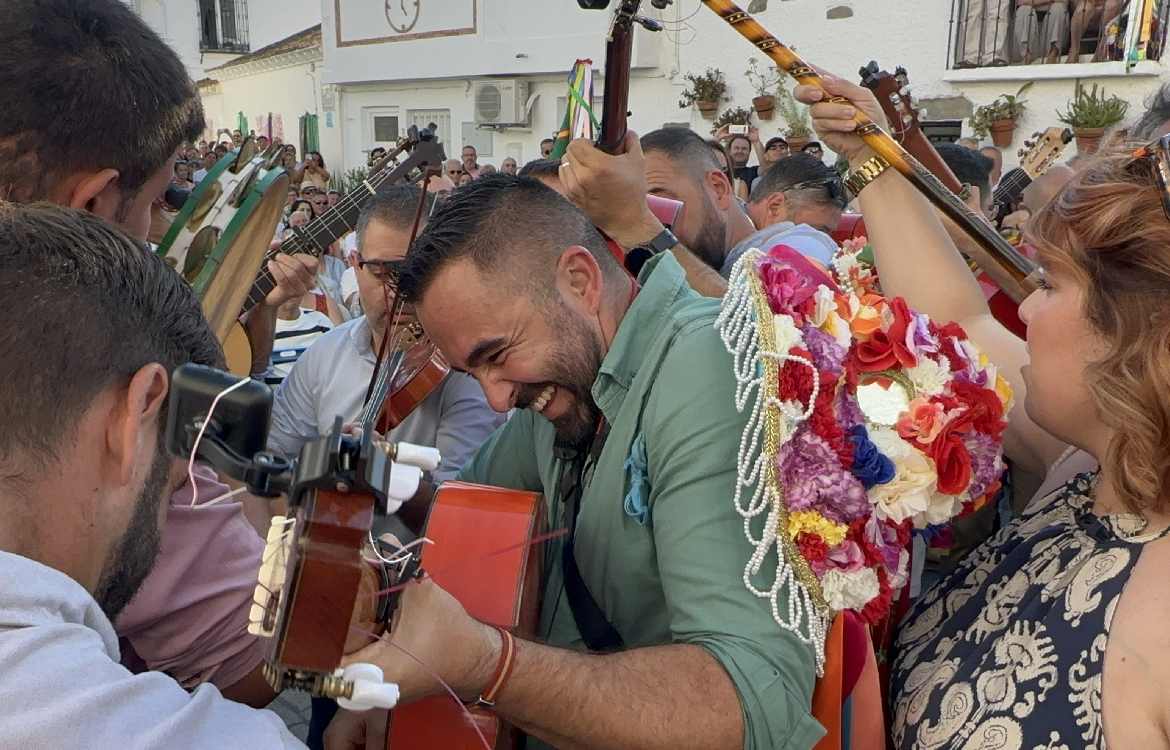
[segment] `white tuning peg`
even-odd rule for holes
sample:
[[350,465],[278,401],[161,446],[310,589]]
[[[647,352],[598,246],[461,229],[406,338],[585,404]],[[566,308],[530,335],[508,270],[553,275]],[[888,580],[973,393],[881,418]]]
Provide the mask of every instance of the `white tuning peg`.
[[928,116],[928,112],[925,108],[921,108],[917,110],[917,117],[921,120],[926,120]]
[[898,91],[899,95],[905,98],[909,96],[910,92],[908,86],[902,86]]
[[355,663],[334,672],[336,676],[353,683],[352,698],[338,698],[337,703],[343,709],[360,712],[375,708],[390,709],[395,707],[399,699],[399,688],[397,684],[384,682],[384,672],[375,665],[367,663]]
[[415,466],[394,462],[391,467],[388,485],[386,488],[387,502],[386,514],[393,514],[401,507],[403,503],[411,499],[417,492],[422,479],[422,470]]
[[436,448],[400,442],[397,443],[395,461],[417,467],[425,471],[435,471],[443,460],[440,453]]

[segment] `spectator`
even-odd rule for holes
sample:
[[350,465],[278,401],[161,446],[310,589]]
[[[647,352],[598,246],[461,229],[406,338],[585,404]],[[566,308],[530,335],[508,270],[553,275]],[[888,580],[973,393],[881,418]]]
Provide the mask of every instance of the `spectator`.
[[371,168],[387,155],[386,148],[378,146],[380,147],[374,147],[369,153],[367,162],[367,166]]
[[1003,155],[1000,149],[994,146],[986,146],[979,149],[979,153],[991,160],[993,164],[989,180],[991,189],[994,190],[998,184],[1002,176]]
[[313,219],[317,218],[327,210],[328,206],[328,199],[327,195],[324,191],[313,189],[308,196],[308,201],[312,207]]
[[477,151],[475,147],[470,145],[465,145],[461,152],[462,170],[474,178],[477,177],[480,168],[477,159]]
[[752,151],[752,143],[747,135],[736,134],[730,137],[727,143],[727,151],[731,161],[731,165],[735,178],[742,181],[746,185],[750,185],[758,175],[759,166],[748,166]]
[[475,177],[471,174],[463,170],[460,175],[457,185],[460,186],[466,185],[474,181]]
[[555,143],[554,139],[550,138],[546,138],[541,141],[540,145],[541,159],[548,159],[552,153]]
[[242,144],[243,140],[243,135],[239,129],[231,131],[231,142],[234,147],[238,148]]
[[515,176],[518,171],[518,166],[516,160],[511,157],[507,157],[502,161],[500,170],[502,173]]
[[1008,35],[1011,18],[1011,0],[968,0],[964,13],[959,19],[958,38],[955,68],[966,68],[1007,65],[1009,60]]
[[265,383],[275,389],[287,376],[296,362],[312,343],[335,326],[328,316],[316,310],[301,307],[298,299],[291,299],[278,309],[274,337],[274,343],[269,366],[263,377]]
[[[1045,63],[1058,63],[1062,54],[1068,49],[1070,28],[1069,23],[1069,0],[1018,0],[1014,23],[1013,35],[1016,46],[1013,57],[1013,61],[1029,64],[1042,58]],[[1045,13],[1042,21],[1039,17],[1038,12]]]
[[194,183],[190,178],[190,163],[183,161],[176,161],[174,167],[174,176],[172,180],[172,185],[180,190],[189,191],[194,188]]
[[496,169],[493,165],[489,164],[483,164],[479,170],[478,177],[483,177],[498,173]]
[[307,153],[301,177],[301,185],[313,185],[323,192],[327,189],[330,179],[330,174],[326,168],[323,158],[319,152],[312,151]]
[[802,153],[810,156],[820,162],[823,162],[823,156],[824,154],[822,144],[817,141],[812,141],[801,148]]
[[337,204],[341,197],[341,193],[337,190],[331,189],[327,191],[326,197],[327,201],[327,206],[331,208]]
[[213,168],[217,161],[216,154],[212,151],[207,151],[201,158],[201,163],[198,169],[193,172],[192,177],[193,182],[197,185],[204,179],[209,171]]
[[788,157],[791,154],[788,142],[782,137],[776,136],[769,139],[766,143],[761,160],[761,172],[767,171],[770,167],[781,159]]
[[460,178],[463,171],[462,161],[454,159],[449,159],[444,164],[444,174],[450,179],[454,185],[458,186],[460,182]]
[[990,177],[994,165],[992,160],[977,151],[955,144],[944,143],[936,145],[936,150],[960,182],[970,187],[971,194],[968,203],[972,209],[987,213],[991,207],[992,195]]
[[262,152],[267,150],[270,144],[270,140],[267,136],[263,134],[257,137],[257,145],[258,149]]

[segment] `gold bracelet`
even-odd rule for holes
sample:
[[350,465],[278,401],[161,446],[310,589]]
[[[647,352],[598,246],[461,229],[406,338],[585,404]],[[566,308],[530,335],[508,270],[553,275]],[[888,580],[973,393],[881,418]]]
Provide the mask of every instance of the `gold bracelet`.
[[875,155],[866,161],[856,169],[851,171],[844,180],[846,186],[855,197],[869,184],[890,167],[889,162],[879,155]]

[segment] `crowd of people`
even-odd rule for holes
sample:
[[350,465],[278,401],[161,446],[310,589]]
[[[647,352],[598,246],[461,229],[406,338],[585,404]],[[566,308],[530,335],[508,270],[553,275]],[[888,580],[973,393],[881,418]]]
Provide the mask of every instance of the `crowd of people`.
[[[885,349],[944,351],[962,378],[960,348],[1011,386],[1016,405],[1004,415],[1002,491],[977,519],[928,531],[946,553],[925,559],[895,595],[904,605],[882,664],[884,704],[839,747],[964,748],[1168,747],[1170,649],[1162,648],[1170,603],[1161,557],[1170,557],[1170,155],[1170,101],[1161,93],[1123,141],[1035,180],[1001,224],[1039,264],[1037,288],[1018,308],[1023,336],[995,314],[961,250],[968,239],[856,135],[856,112],[885,123],[870,91],[825,73],[824,88],[796,87],[821,141],[793,152],[784,138],[667,128],[628,136],[614,155],[577,139],[556,160],[550,138],[537,160],[491,167],[468,145],[428,183],[384,187],[364,204],[352,233],[319,256],[274,252],[266,262],[275,288],[246,315],[254,375],[274,386],[269,451],[292,458],[336,421],[355,422],[389,332],[416,323],[452,369],[385,437],[438,448],[443,459],[393,521],[396,534],[421,535],[435,486],[450,480],[541,493],[552,538],[542,541],[539,622],[534,633],[511,633],[478,621],[430,577],[406,584],[389,631],[346,658],[379,666],[405,703],[446,692],[490,710],[528,736],[527,747],[812,749],[826,732],[814,707],[820,657],[813,633],[776,624],[800,605],[783,589],[768,601],[752,590],[744,567],[754,552],[736,507],[749,420],[732,356],[717,330],[724,293],[745,258],[788,259],[767,285],[788,298],[811,294],[807,281],[837,263],[846,213],[861,213],[880,291],[943,327],[910,327]],[[5,301],[0,508],[0,747],[304,747],[272,712],[262,639],[247,628],[269,526],[281,503],[233,490],[213,466],[169,456],[165,441],[172,371],[186,362],[221,367],[225,356],[190,285],[145,245],[154,208],[169,189],[190,190],[244,134],[205,144],[200,100],[177,55],[122,3],[111,0],[18,0],[0,33],[0,197],[0,291]],[[337,203],[323,158],[285,145],[282,160],[293,180],[273,249]],[[318,700],[307,744],[327,748],[383,747],[386,711],[351,712]],[[1003,167],[998,152],[953,144],[938,147],[973,207],[987,212]],[[913,430],[944,432],[989,415],[951,405],[914,413]],[[667,227],[647,205],[647,194],[681,201],[683,212]],[[859,457],[868,443],[837,435],[830,451]],[[809,478],[830,502],[854,502],[821,478]],[[650,259],[633,273],[620,257],[637,249]],[[885,481],[910,484],[934,473],[933,463],[911,478],[892,473]],[[822,161],[829,149],[847,166],[847,177]],[[779,376],[814,393],[818,385],[790,373]],[[809,350],[841,348],[828,333]],[[764,580],[782,563],[756,560]],[[784,336],[782,320],[757,321]],[[876,549],[859,545],[857,566]]]

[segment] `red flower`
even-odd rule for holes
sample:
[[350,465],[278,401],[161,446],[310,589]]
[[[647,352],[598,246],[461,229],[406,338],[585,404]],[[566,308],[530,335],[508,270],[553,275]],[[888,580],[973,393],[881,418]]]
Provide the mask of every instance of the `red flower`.
[[860,613],[861,618],[870,625],[875,625],[881,622],[890,612],[893,594],[886,571],[883,566],[877,566],[879,589],[878,595],[865,604]]
[[796,536],[795,542],[802,556],[810,563],[823,560],[828,554],[829,550],[827,544],[819,535],[807,532],[802,532]]
[[[807,406],[812,395],[814,373],[807,365],[789,360],[785,361],[779,372],[779,385],[778,396],[783,401],[796,401]],[[813,355],[806,350],[794,347],[787,352],[793,356],[801,357],[811,362]]]
[[916,363],[916,357],[909,349],[906,342],[908,328],[912,321],[912,316],[904,300],[898,296],[889,302],[889,308],[895,318],[887,329],[874,331],[868,340],[859,343],[856,348],[859,369],[864,372],[878,371],[892,369],[899,365],[906,368],[913,367]]
[[963,358],[955,347],[954,339],[966,340],[967,336],[963,328],[955,322],[950,322],[939,328],[938,334],[941,344],[942,353],[948,361],[952,372],[962,371],[966,368]]
[[966,422],[965,417],[959,417],[946,427],[943,432],[930,444],[922,447],[934,462],[938,478],[937,486],[940,493],[951,495],[958,495],[964,492],[970,484],[973,473],[971,457],[960,436],[960,431],[955,428],[957,423],[961,428]]
[[853,442],[847,439],[844,430],[836,416],[834,405],[837,378],[827,373],[820,373],[820,385],[817,401],[808,422],[813,433],[825,440],[837,455],[843,468],[848,471],[853,465]]
[[970,423],[976,431],[998,438],[1006,427],[1002,404],[999,397],[994,391],[968,382],[956,380],[951,385],[956,397],[966,406]]

